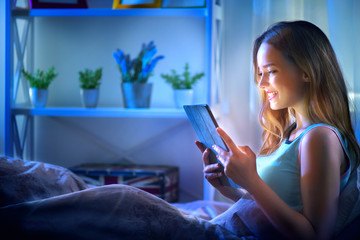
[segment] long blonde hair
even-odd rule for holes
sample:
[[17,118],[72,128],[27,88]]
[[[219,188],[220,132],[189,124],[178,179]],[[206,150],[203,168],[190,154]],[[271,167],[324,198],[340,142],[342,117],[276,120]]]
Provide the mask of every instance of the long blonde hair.
[[[297,65],[308,77],[310,82],[306,97],[306,107],[311,123],[325,123],[335,127],[347,138],[356,156],[357,165],[360,153],[359,145],[354,133],[350,115],[349,104],[346,85],[334,51],[327,37],[318,27],[311,23],[304,21],[294,21],[292,22],[279,22],[271,27],[255,40],[253,51],[253,60],[255,83],[258,84],[258,75],[257,54],[261,44],[265,42],[271,45],[281,52],[290,61]],[[260,123],[264,129],[263,134],[263,144],[259,154],[269,154],[275,151],[284,140],[295,123],[294,116],[294,109],[271,110],[269,101],[264,90],[260,90],[262,104],[259,116]]]

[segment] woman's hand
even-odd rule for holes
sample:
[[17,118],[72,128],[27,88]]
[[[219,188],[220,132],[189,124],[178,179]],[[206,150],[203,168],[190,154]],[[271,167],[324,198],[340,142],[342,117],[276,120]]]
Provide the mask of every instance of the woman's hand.
[[221,183],[220,178],[224,176],[223,166],[219,163],[214,164],[210,164],[209,155],[211,153],[211,149],[205,147],[201,142],[197,141],[195,142],[197,146],[202,153],[202,157],[204,165],[204,176],[211,185],[218,190],[221,194],[230,199],[236,202],[237,201],[247,192],[245,190],[241,189],[234,188],[230,186],[226,186]]
[[201,142],[197,141],[195,143],[202,153],[202,157],[204,165],[204,170],[203,170],[205,178],[208,180],[211,185],[217,189],[223,187],[223,186],[220,181],[220,177],[222,177],[224,173],[223,168],[220,163],[212,164],[210,164],[209,155],[211,153],[211,149],[205,147]]
[[251,192],[251,188],[255,187],[256,182],[259,177],[256,170],[256,156],[254,152],[247,146],[236,146],[232,139],[227,135],[225,131],[220,128],[217,128],[217,131],[224,141],[229,148],[229,152],[223,149],[218,146],[214,145],[213,148],[218,154],[217,157],[224,167],[224,171],[226,175],[234,182],[239,185]]

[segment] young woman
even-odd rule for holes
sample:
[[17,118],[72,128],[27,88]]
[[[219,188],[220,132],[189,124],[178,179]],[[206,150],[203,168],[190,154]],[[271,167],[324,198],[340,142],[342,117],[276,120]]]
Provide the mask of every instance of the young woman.
[[[338,198],[351,173],[359,164],[359,146],[351,123],[347,91],[342,73],[331,45],[325,34],[313,24],[303,21],[281,22],[273,26],[255,40],[253,58],[255,81],[261,93],[262,105],[259,116],[260,123],[264,129],[262,146],[258,157],[248,146],[237,146],[223,129],[219,128],[218,132],[229,148],[229,153],[217,146],[213,146],[225,170],[219,173],[220,164],[209,164],[208,157],[210,149],[204,149],[200,142],[195,142],[203,154],[205,178],[225,196],[235,201],[239,200],[247,191],[255,201],[271,223],[282,236],[291,239],[328,239],[332,237],[338,206]],[[219,178],[224,173],[246,191],[219,184]]]

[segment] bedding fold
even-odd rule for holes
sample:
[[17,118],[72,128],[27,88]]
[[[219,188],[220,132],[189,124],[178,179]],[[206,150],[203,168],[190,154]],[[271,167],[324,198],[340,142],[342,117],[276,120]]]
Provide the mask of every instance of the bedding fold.
[[220,226],[198,218],[184,215],[176,208],[159,198],[133,187],[118,184],[114,184],[84,190],[44,199],[15,204],[0,208],[0,232],[11,234],[12,239],[85,239],[89,240],[108,239],[190,239],[206,240],[219,239],[241,239]]
[[24,160],[1,156],[0,159],[0,207],[3,206],[29,201],[42,199],[81,190],[88,188],[88,185],[80,178],[67,169],[62,167],[46,163]]

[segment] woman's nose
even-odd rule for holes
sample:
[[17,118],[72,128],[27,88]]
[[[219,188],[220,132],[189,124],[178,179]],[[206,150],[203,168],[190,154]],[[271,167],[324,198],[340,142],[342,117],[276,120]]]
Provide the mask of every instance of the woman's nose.
[[263,73],[259,78],[258,87],[263,89],[264,88],[268,86],[268,82],[265,76],[264,75]]

